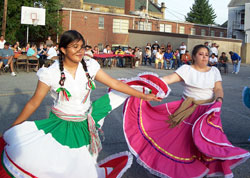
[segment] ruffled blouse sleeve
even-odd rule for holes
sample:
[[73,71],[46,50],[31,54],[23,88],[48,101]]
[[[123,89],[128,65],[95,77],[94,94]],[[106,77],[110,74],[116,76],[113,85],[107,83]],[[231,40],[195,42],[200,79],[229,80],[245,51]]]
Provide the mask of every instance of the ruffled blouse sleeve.
[[48,68],[43,67],[39,69],[37,73],[38,79],[42,82],[49,86],[53,85],[52,84],[51,77],[50,73],[51,73],[49,69],[50,68]]
[[91,59],[85,60],[86,62],[86,66],[87,64],[88,71],[91,77],[95,78],[95,76],[99,70],[100,68],[100,66],[98,62],[94,59],[90,58]]
[[185,81],[189,78],[190,70],[190,66],[185,64],[183,65],[176,70],[175,73],[176,73]]

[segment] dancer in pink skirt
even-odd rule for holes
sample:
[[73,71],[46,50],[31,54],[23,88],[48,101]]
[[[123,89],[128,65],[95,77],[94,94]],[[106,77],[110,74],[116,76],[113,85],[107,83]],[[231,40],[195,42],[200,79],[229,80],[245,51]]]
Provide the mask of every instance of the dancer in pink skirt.
[[192,54],[193,65],[184,65],[177,69],[173,74],[166,76],[159,80],[166,82],[165,86],[158,86],[161,88],[165,87],[169,84],[180,82],[184,84],[183,98],[180,100],[152,107],[149,102],[131,96],[126,102],[124,109],[124,133],[131,152],[136,156],[138,163],[150,171],[151,173],[160,177],[184,178],[199,177],[205,177],[224,176],[228,178],[233,176],[231,169],[248,159],[250,155],[248,151],[233,146],[228,140],[223,130],[220,118],[221,108],[223,97],[222,79],[219,70],[215,67],[208,67],[209,51],[207,47],[203,45],[198,45],[194,47]]

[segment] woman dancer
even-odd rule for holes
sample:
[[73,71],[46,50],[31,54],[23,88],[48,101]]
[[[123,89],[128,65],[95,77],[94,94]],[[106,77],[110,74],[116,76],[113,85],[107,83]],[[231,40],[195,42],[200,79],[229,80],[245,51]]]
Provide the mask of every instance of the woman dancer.
[[198,45],[194,47],[192,54],[193,65],[184,65],[179,68],[172,74],[161,78],[168,84],[172,84],[178,82],[184,82],[183,98],[179,101],[172,102],[153,107],[147,102],[131,96],[126,103],[124,109],[124,131],[127,142],[131,151],[136,157],[138,162],[152,173],[160,177],[186,178],[223,175],[227,177],[233,177],[232,168],[246,160],[250,155],[247,151],[232,145],[228,140],[223,131],[220,118],[221,107],[223,100],[223,96],[222,79],[220,73],[216,67],[211,67],[207,66],[209,58],[209,51],[207,47],[203,45]]
[[[37,74],[39,79],[36,91],[14,123],[12,128],[7,130],[0,141],[1,156],[0,173],[0,178],[7,178],[12,177],[19,178],[23,177],[56,178],[67,178],[71,177],[78,178],[87,177],[91,178],[100,177],[121,177],[124,172],[131,165],[132,161],[127,152],[112,156],[100,164],[96,164],[96,158],[101,148],[101,144],[98,135],[96,125],[98,127],[102,118],[98,109],[102,101],[94,102],[91,107],[90,97],[90,93],[95,87],[93,79],[121,92],[148,100],[159,100],[152,94],[146,95],[111,77],[101,70],[99,64],[93,59],[83,60],[85,42],[81,34],[72,30],[64,33],[61,37],[59,46],[60,52],[60,56],[58,61],[48,68],[41,68]],[[54,99],[54,103],[52,110],[48,119],[33,121],[26,121],[29,117],[38,107],[49,91]]]

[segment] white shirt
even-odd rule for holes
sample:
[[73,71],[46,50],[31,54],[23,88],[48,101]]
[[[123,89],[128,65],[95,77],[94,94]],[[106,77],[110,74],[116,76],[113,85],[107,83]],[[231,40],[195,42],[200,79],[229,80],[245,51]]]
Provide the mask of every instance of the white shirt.
[[211,56],[209,59],[209,61],[212,63],[218,63],[218,61],[217,57],[212,58]]
[[164,55],[164,53],[160,54],[158,51],[156,54],[156,59],[158,59],[162,60]]
[[213,53],[217,56],[218,56],[218,49],[215,47],[211,47],[210,50],[210,55],[214,54]]
[[210,99],[214,97],[214,93],[213,91],[215,84],[215,82],[219,81],[223,81],[222,80],[219,70],[215,67],[211,67],[211,69],[207,72],[200,72],[195,69],[191,66],[185,64],[176,70],[175,72],[183,79],[184,83],[184,88],[183,95],[194,98],[194,99],[199,100],[205,100]]
[[[180,48],[180,54],[185,54],[186,50],[186,45],[181,45]],[[181,49],[182,49],[182,50],[181,51]]]
[[106,54],[111,54],[113,52],[111,50],[107,50],[107,48],[104,48],[103,53]]
[[[54,106],[55,108],[60,110],[67,114],[84,114],[89,108],[91,103],[90,100],[90,95],[88,95],[88,97],[85,103],[83,105],[83,101],[88,91],[86,87],[88,80],[85,74],[85,72],[81,63],[78,64],[78,67],[75,75],[75,79],[64,67],[64,71],[66,78],[64,85],[65,88],[70,92],[71,96],[68,101],[63,99],[56,91],[56,90],[62,86],[59,85],[60,75],[59,63],[57,59],[49,68],[44,68],[46,67],[41,68],[37,73],[37,75],[40,81],[44,83],[50,87],[50,94],[54,100]],[[93,79],[100,68],[100,65],[93,59],[89,59],[91,60],[86,61],[87,68],[90,75]]]
[[0,49],[3,49],[4,47],[4,45],[6,41],[4,40],[2,41],[0,41]]
[[48,54],[47,59],[51,59],[52,57],[57,56],[57,54],[56,50],[52,47],[51,46],[47,53]]

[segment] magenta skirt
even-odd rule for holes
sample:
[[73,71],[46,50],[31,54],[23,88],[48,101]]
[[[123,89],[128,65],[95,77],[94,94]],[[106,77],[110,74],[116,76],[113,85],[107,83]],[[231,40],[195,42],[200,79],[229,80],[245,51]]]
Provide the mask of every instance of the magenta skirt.
[[212,176],[210,177],[223,175],[230,177],[234,176],[231,169],[248,159],[250,157],[250,153],[243,149],[233,146],[228,140],[223,130],[220,117],[221,107],[221,103],[217,102],[198,106],[192,115],[185,119],[184,121],[174,128],[170,128],[168,122],[170,114],[175,112],[183,101],[183,100],[168,103],[152,107],[150,103],[134,97],[130,97],[124,105],[124,122],[123,126],[125,135],[130,151],[136,156],[138,163],[150,171],[151,173],[160,177],[186,178],[197,177]]

